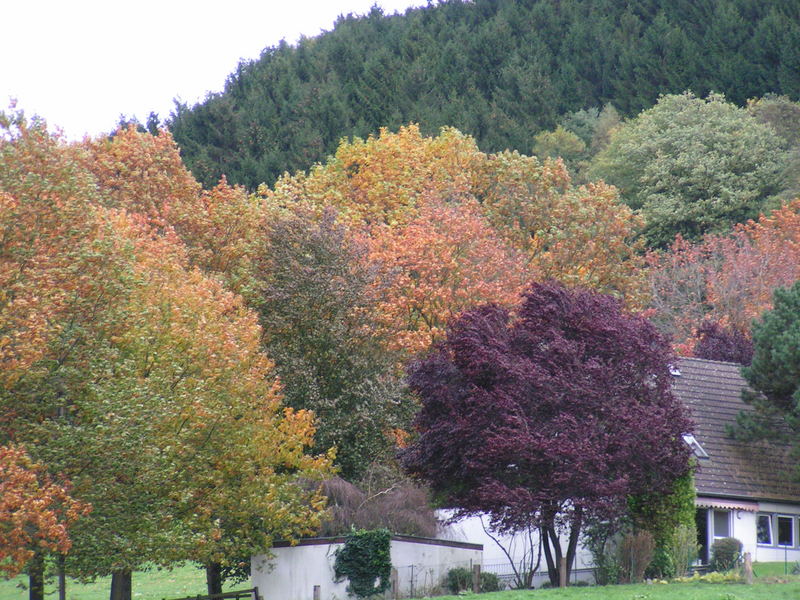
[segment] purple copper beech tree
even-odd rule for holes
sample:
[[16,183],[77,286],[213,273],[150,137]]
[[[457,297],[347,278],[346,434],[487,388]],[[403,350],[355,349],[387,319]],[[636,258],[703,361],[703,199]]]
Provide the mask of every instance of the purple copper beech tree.
[[[551,582],[558,584],[560,557],[567,556],[568,573],[573,562],[582,524],[589,519],[612,519],[625,510],[627,496],[669,490],[673,481],[689,469],[689,451],[681,437],[693,428],[682,406],[672,393],[669,363],[673,358],[669,345],[646,319],[625,313],[618,299],[583,289],[567,289],[556,282],[532,284],[515,314],[491,304],[464,313],[451,324],[446,339],[409,369],[410,384],[422,403],[414,425],[419,437],[400,456],[407,471],[430,486],[442,507],[454,508],[458,516],[486,513],[497,531],[514,532],[532,525],[540,529]],[[567,543],[564,553],[559,534]]]

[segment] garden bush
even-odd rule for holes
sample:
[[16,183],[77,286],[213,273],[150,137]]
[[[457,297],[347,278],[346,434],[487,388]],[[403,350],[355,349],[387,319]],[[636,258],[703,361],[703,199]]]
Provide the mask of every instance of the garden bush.
[[689,565],[691,565],[697,556],[698,549],[696,528],[694,526],[680,525],[674,531],[670,541],[670,550],[674,564],[676,577],[685,577],[688,572]]
[[723,572],[729,571],[738,566],[741,560],[742,542],[735,538],[730,537],[723,538],[714,542],[711,548],[712,557],[709,566],[712,571]]
[[[472,571],[466,568],[458,567],[449,570],[446,577],[446,585],[452,594],[458,594],[472,589]],[[480,593],[501,591],[504,587],[496,574],[488,572],[481,573]]]
[[472,574],[470,570],[462,567],[458,567],[449,570],[447,574],[447,586],[452,594],[457,594],[463,591],[471,589],[472,583]]
[[652,561],[654,555],[655,543],[653,536],[649,531],[639,531],[638,532],[629,534],[624,537],[620,545],[621,582],[626,583],[636,583],[642,581],[646,570]]
[[495,573],[483,572],[481,575],[481,584],[480,589],[481,593],[484,593],[500,591],[505,587]]

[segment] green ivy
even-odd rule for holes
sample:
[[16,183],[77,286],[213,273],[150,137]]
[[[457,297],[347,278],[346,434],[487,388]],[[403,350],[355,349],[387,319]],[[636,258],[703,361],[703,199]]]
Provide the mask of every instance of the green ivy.
[[391,533],[386,529],[374,530],[353,530],[347,537],[344,545],[336,551],[336,558],[334,566],[336,581],[340,581],[347,578],[350,582],[347,588],[348,593],[360,598],[365,598],[385,592],[390,587],[391,560],[390,553],[390,545]]
[[654,560],[646,575],[655,578],[667,578],[675,575],[675,558],[672,554],[672,541],[676,527],[683,526],[695,530],[695,489],[692,469],[685,475],[675,480],[671,493],[646,495],[628,498],[629,512],[635,528],[649,531],[653,534],[656,544]]

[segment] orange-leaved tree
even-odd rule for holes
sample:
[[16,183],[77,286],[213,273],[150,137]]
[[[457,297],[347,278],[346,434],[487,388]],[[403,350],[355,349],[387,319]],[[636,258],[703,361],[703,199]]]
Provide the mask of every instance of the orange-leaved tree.
[[636,237],[644,222],[621,202],[617,189],[600,182],[574,188],[562,160],[548,160],[540,163],[537,158],[507,151],[487,156],[476,176],[475,192],[487,217],[500,234],[510,243],[525,253],[533,270],[545,278],[558,280],[567,285],[588,287],[623,298],[629,308],[641,308],[646,301],[647,291],[644,261],[641,254],[643,247]]
[[[73,482],[72,497],[93,505],[93,512],[72,525],[72,545],[65,565],[71,573],[88,577],[111,574],[119,598],[130,597],[130,571],[146,562],[165,565],[189,559],[205,563],[235,560],[248,552],[267,549],[273,538],[309,533],[317,524],[323,498],[301,483],[330,475],[330,455],[308,455],[314,429],[311,413],[284,409],[271,363],[259,350],[261,334],[255,315],[243,306],[241,299],[190,265],[187,250],[169,222],[149,211],[128,211],[136,206],[140,180],[126,183],[121,175],[114,208],[102,196],[111,189],[98,184],[86,167],[85,146],[68,144],[47,132],[44,123],[16,114],[9,118],[0,147],[0,194],[5,214],[25,216],[21,223],[5,224],[2,270],[16,295],[3,298],[2,333],[19,347],[7,362],[18,371],[0,387],[0,443],[23,442],[33,459]],[[20,315],[32,313],[37,294],[47,299],[47,328],[30,327]],[[136,161],[119,160],[119,171],[137,173]],[[51,255],[61,248],[71,261]],[[152,206],[161,206],[154,190]],[[27,292],[33,300],[20,304]],[[32,239],[34,252],[26,252]]]
[[98,202],[109,208],[121,208],[132,214],[141,215],[157,234],[174,231],[186,246],[190,263],[221,278],[237,292],[247,286],[252,248],[263,216],[262,202],[239,186],[229,186],[224,177],[211,190],[204,190],[182,163],[178,147],[167,130],[154,135],[131,126],[117,130],[113,136],[84,141],[82,145],[85,149],[83,164],[95,177],[98,189]]
[[330,205],[340,211],[343,219],[356,229],[377,227],[402,228],[420,215],[429,199],[455,205],[476,201],[497,235],[526,255],[531,272],[539,276],[557,279],[569,285],[583,285],[622,297],[630,308],[641,308],[646,301],[645,263],[641,256],[641,244],[636,238],[642,223],[620,200],[615,189],[600,183],[575,189],[561,160],[540,160],[513,152],[486,154],[479,151],[473,139],[447,127],[436,137],[424,137],[413,124],[394,133],[383,129],[378,137],[342,143],[334,157],[304,173],[281,177],[273,191],[264,191],[276,204],[307,203],[318,208]]
[[61,484],[54,482],[41,466],[32,461],[23,447],[12,445],[0,446],[0,571],[6,578],[18,575],[37,551],[47,550],[64,554],[68,552],[71,546],[68,529],[80,516],[89,513],[90,506],[70,498],[68,481]]
[[516,302],[526,282],[537,274],[527,269],[521,254],[506,244],[483,217],[476,202],[469,199],[450,204],[426,198],[417,216],[402,226],[379,225],[372,228],[368,240],[371,260],[381,265],[388,280],[388,286],[378,307],[379,320],[388,333],[389,344],[410,354],[422,351],[444,335],[448,321],[473,304],[492,302],[507,306]]
[[264,191],[279,202],[306,201],[322,210],[326,207],[335,207],[342,221],[355,224],[402,224],[417,214],[418,205],[423,195],[433,193],[445,199],[453,195],[462,195],[470,189],[473,169],[482,156],[474,140],[452,128],[443,128],[439,136],[431,138],[422,135],[417,125],[411,124],[394,133],[382,128],[378,136],[371,136],[365,141],[359,138],[342,142],[336,152],[325,164],[317,165],[306,174],[301,172],[291,176],[285,175],[276,182],[273,191]]
[[748,335],[753,320],[772,307],[772,298],[775,288],[791,286],[800,276],[800,200],[795,200],[754,221],[737,225],[729,235],[708,235],[700,242],[693,244],[678,238],[667,252],[651,255],[652,306],[655,319],[664,332],[671,335],[679,350],[690,354],[697,341],[696,331],[707,319],[724,327]]

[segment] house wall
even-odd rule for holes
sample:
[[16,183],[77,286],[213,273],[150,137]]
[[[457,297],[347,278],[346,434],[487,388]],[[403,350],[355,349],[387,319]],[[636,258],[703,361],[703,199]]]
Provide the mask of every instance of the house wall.
[[[707,513],[708,525],[708,539],[709,549],[713,544],[714,540],[724,536],[714,528],[714,512],[728,515],[729,535],[741,541],[743,545],[742,553],[750,552],[754,562],[772,562],[788,560],[792,562],[800,560],[800,506],[791,504],[781,503],[759,502],[756,510],[731,510],[709,509]],[[792,536],[791,544],[782,546],[779,542],[778,531],[778,519],[779,515],[787,523],[791,520]],[[770,523],[770,543],[760,543],[758,539],[758,521],[759,517],[767,518]]]
[[[759,515],[767,515],[772,517],[772,544],[755,544],[754,560],[763,562],[787,560],[791,562],[800,560],[800,524],[800,506],[789,504],[759,502]],[[778,546],[775,519],[778,515],[791,517],[793,529],[793,545],[789,547]],[[756,515],[753,515],[752,539],[756,540]]]
[[[268,559],[263,554],[251,558],[251,575],[252,583],[264,597],[282,600],[313,600],[314,585],[320,586],[320,600],[342,600],[348,597],[346,581],[334,582],[335,551],[343,545],[343,538],[319,538],[306,540],[294,547],[276,547],[272,549],[273,557]],[[393,568],[397,568],[400,597],[421,596],[437,591],[450,568],[461,567],[471,569],[473,564],[482,564],[482,550],[479,545],[458,543],[405,536],[396,536],[391,540],[390,551]]]

